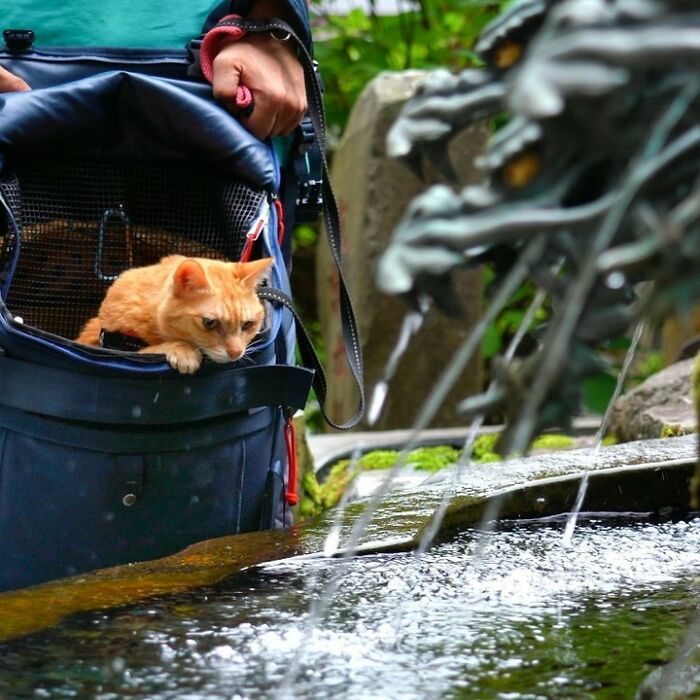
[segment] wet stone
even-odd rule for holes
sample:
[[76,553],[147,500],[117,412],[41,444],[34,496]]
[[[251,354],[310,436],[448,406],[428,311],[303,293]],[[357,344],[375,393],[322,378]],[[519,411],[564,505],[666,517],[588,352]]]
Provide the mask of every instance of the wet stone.
[[694,362],[693,358],[674,364],[654,375],[637,387],[623,396],[616,402],[611,419],[611,430],[622,441],[671,437],[697,432],[697,421],[692,399],[691,378]]

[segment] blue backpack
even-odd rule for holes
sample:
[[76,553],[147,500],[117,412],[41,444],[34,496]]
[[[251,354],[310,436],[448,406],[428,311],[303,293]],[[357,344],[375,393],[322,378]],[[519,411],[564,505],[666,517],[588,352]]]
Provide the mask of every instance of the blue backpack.
[[[339,229],[327,177],[297,177],[306,168],[312,128],[302,129],[296,161],[283,176],[272,145],[257,140],[212,99],[210,86],[192,76],[193,52],[108,49],[36,49],[28,32],[8,32],[0,63],[31,84],[33,91],[0,96],[0,591],[116,564],[168,555],[198,540],[288,525],[296,498],[292,414],[305,405],[312,383],[323,405],[326,381],[291,307],[289,278],[291,219],[300,201],[325,199],[329,237],[339,264]],[[271,256],[275,262],[270,283],[259,291],[268,311],[264,329],[253,345],[252,362],[223,365],[206,362],[196,375],[182,376],[170,368],[163,356],[82,346],[73,342],[84,322],[95,314],[108,286],[123,269],[153,263],[169,253],[237,260]],[[341,428],[355,426],[363,411],[361,356],[349,298],[341,282],[341,301],[350,365],[360,388],[360,407]],[[320,93],[310,57],[300,42],[320,163],[325,163]],[[245,31],[266,31],[284,24],[240,21]],[[295,363],[296,338],[305,365]]]

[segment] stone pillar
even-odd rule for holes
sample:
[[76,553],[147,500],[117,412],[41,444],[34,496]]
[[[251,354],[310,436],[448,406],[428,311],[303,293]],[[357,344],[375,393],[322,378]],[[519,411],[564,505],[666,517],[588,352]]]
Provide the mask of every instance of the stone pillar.
[[[422,71],[381,74],[368,85],[356,103],[333,161],[332,180],[339,204],[344,237],[343,268],[357,315],[365,362],[365,387],[369,399],[373,387],[380,378],[397,338],[407,307],[398,299],[381,294],[375,286],[376,265],[407,205],[413,197],[441,178],[430,172],[423,182],[402,164],[386,156],[386,136],[402,105],[413,93],[417,84],[426,74]],[[385,429],[410,427],[431,387],[481,312],[482,298],[482,274],[480,270],[459,271],[457,286],[464,313],[461,320],[447,319],[436,311],[430,311],[422,327],[402,359],[390,388],[384,414],[375,427]],[[317,261],[317,294],[322,331],[326,344],[326,369],[329,381],[329,407],[335,419],[350,416],[357,402],[349,371],[344,362],[337,303],[337,275],[326,241],[319,242]],[[453,141],[450,154],[463,183],[479,181],[480,175],[471,164],[484,146],[488,133],[485,124],[467,130]],[[462,425],[465,421],[456,414],[454,407],[458,400],[481,390],[481,359],[477,356],[471,362],[433,422],[434,427]]]

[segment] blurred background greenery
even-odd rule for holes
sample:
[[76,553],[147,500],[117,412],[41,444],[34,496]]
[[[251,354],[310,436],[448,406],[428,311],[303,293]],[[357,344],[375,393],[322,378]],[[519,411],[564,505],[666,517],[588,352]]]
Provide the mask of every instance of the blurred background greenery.
[[[355,101],[369,81],[381,72],[420,69],[447,68],[455,72],[480,64],[473,48],[483,27],[500,13],[511,1],[461,0],[312,0],[311,8],[315,40],[315,54],[320,66],[324,84],[328,129],[329,156],[331,160]],[[295,232],[295,261],[294,284],[296,301],[322,357],[324,350],[315,309],[314,260],[320,227],[301,225]],[[535,292],[528,282],[514,294],[510,302],[486,333],[482,346],[485,382],[489,381],[490,360],[505,348],[518,327]],[[585,383],[583,390],[585,408],[592,413],[602,413],[614,389],[617,371],[630,340],[622,336],[597,350],[611,368]],[[648,342],[646,350],[639,352],[627,384],[632,386],[662,368],[661,354],[655,351],[653,342]],[[549,309],[546,303],[533,322],[533,327],[547,322]],[[494,279],[492,271],[485,268],[485,304]],[[498,120],[500,125],[508,119],[505,115]]]

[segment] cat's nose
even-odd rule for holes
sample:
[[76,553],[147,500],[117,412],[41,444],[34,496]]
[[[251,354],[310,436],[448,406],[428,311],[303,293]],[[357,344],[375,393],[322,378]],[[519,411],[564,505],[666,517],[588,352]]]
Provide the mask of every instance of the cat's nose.
[[243,355],[246,348],[234,345],[230,345],[226,347],[226,351],[231,360],[239,360]]

